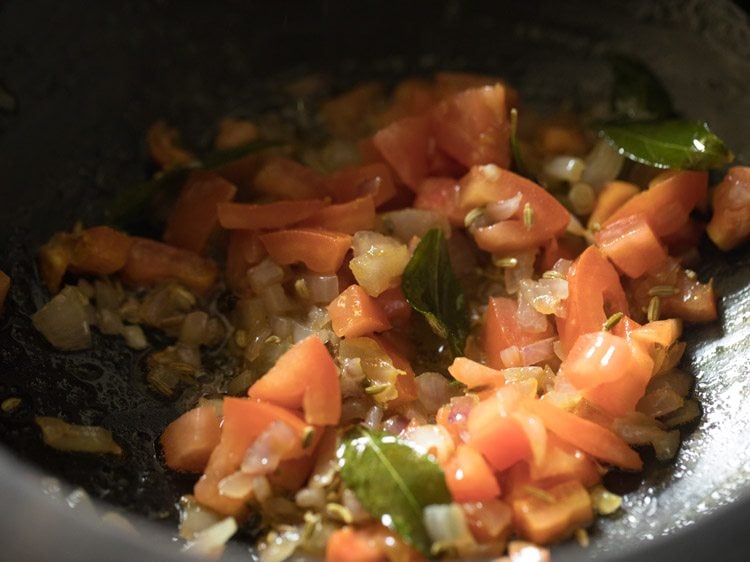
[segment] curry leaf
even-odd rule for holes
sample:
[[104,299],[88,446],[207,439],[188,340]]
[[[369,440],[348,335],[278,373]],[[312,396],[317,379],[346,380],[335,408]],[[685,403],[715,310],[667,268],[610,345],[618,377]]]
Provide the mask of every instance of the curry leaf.
[[669,117],[675,115],[670,95],[659,79],[655,76],[647,66],[640,61],[621,54],[612,54],[609,58],[614,74],[614,79],[611,102],[612,110],[617,117],[633,120],[643,120]]
[[465,297],[460,284],[452,270],[445,240],[441,229],[432,229],[426,233],[418,245],[404,271],[402,278],[402,290],[411,307],[423,315],[435,333],[448,340],[453,354],[457,356],[462,354],[469,331],[469,318]]
[[371,431],[362,426],[357,426],[344,435],[337,454],[343,481],[355,494],[362,506],[373,516],[380,519],[381,523],[400,534],[405,540],[429,557],[431,541],[423,522],[423,510],[427,505],[451,503],[451,496],[446,486],[444,473],[432,457],[421,453],[393,435]]
[[705,170],[720,167],[732,161],[734,156],[721,139],[709,130],[706,123],[674,120],[639,122],[606,125],[601,127],[601,135],[624,156],[639,163],[661,168],[696,170]]
[[169,170],[156,175],[151,179],[133,186],[118,193],[108,208],[107,213],[108,220],[117,225],[123,226],[135,219],[142,218],[144,212],[153,201],[160,196],[175,196],[191,171],[196,170],[214,170],[243,157],[280,144],[278,141],[266,140],[257,140],[236,147],[207,154],[202,160],[194,161],[190,165]]

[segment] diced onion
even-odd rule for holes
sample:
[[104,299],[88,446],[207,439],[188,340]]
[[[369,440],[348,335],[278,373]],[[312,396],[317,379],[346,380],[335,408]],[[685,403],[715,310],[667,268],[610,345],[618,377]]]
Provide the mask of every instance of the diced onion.
[[326,490],[322,487],[313,487],[311,486],[300,489],[295,495],[295,503],[302,508],[312,508],[317,511],[321,511],[324,509],[326,501]]
[[202,345],[208,341],[207,332],[208,314],[202,311],[194,311],[187,314],[184,319],[180,330],[179,341],[189,346],[198,347]]
[[447,550],[454,552],[460,557],[471,555],[476,547],[476,543],[469,529],[464,513],[458,504],[452,503],[451,504],[431,505],[426,506],[423,512],[423,519],[425,527],[433,543],[434,555]]
[[506,368],[519,367],[524,366],[524,360],[521,351],[517,346],[513,345],[500,351],[500,360]]
[[683,406],[665,418],[663,421],[666,426],[670,428],[674,428],[695,421],[700,416],[701,412],[699,403],[693,399],[689,399],[684,402]]
[[426,372],[416,376],[419,400],[424,407],[427,413],[435,413],[443,404],[447,403],[452,394],[449,380],[444,376],[436,372]]
[[360,371],[367,378],[372,385],[383,385],[384,390],[372,395],[376,402],[383,404],[398,397],[398,393],[395,387],[396,378],[405,372],[395,367],[389,355],[371,338],[362,337],[360,338],[346,338],[341,341],[339,347],[339,359],[343,369],[342,384],[344,378],[357,379]]
[[485,226],[509,219],[519,211],[522,198],[522,194],[518,191],[513,197],[488,204],[485,208],[481,226]]
[[274,533],[263,543],[263,547],[259,552],[259,556],[260,562],[282,562],[288,559],[295,551],[302,541],[302,537],[299,531],[295,528],[285,528],[282,532]]
[[98,426],[86,426],[70,424],[58,418],[40,416],[35,418],[36,423],[41,429],[44,442],[48,445],[58,450],[79,452],[98,453],[122,454],[122,448],[114,442],[111,431]]
[[294,430],[283,421],[275,420],[260,434],[247,450],[241,466],[242,472],[257,475],[269,474],[274,471],[285,454],[293,449],[298,438]]
[[547,362],[555,356],[554,348],[554,344],[557,339],[553,337],[549,338],[543,339],[523,347],[520,351],[522,358],[523,365],[535,365],[543,362]]
[[640,399],[637,405],[637,410],[651,417],[660,417],[675,411],[682,407],[684,402],[683,398],[670,388],[658,388],[648,392]]
[[64,350],[78,350],[85,349],[91,346],[90,318],[86,307],[88,300],[78,289],[72,286],[67,286],[32,316],[32,322],[34,326],[54,347]]
[[370,231],[360,231],[354,235],[352,245],[354,258],[350,261],[350,268],[357,281],[370,296],[377,296],[395,284],[403,272],[410,258],[408,247],[394,239],[379,233]]
[[586,167],[585,161],[577,157],[564,155],[555,156],[546,161],[543,166],[543,174],[553,180],[570,182],[571,183],[579,181]]
[[221,479],[218,484],[219,493],[223,496],[233,499],[245,499],[249,498],[253,490],[253,483],[257,476],[252,474],[245,473],[241,471],[237,471]]
[[295,308],[294,304],[286,294],[282,286],[278,283],[267,286],[261,290],[259,294],[267,310],[271,315],[283,313],[291,311]]
[[588,183],[582,182],[576,182],[571,187],[568,193],[568,197],[573,210],[578,215],[587,215],[592,212],[596,199],[596,194],[593,188]]
[[124,339],[127,346],[133,349],[139,350],[147,348],[149,344],[143,331],[139,325],[126,325],[128,326],[123,326],[120,332]]
[[602,138],[593,148],[585,158],[585,169],[582,174],[580,179],[585,182],[596,188],[601,187],[606,182],[614,180],[619,174],[625,159],[612,147]]
[[605,515],[609,515],[615,512],[621,507],[622,501],[622,497],[609,491],[603,485],[598,485],[591,489],[590,494],[592,502],[592,506],[596,512]]
[[446,217],[435,212],[427,210],[411,208],[407,208],[383,213],[381,217],[384,226],[388,233],[407,245],[414,237],[421,238],[430,230],[436,228],[440,228],[448,239],[451,235],[451,227]]
[[337,275],[325,275],[307,274],[303,276],[308,292],[310,301],[314,303],[319,303],[328,304],[339,295],[339,280]]
[[218,559],[223,553],[225,545],[232,536],[237,532],[238,528],[236,521],[233,517],[228,517],[203,530],[194,534],[193,539],[185,545],[184,551],[194,553],[208,557]]
[[192,540],[195,534],[208,528],[217,523],[221,520],[221,516],[217,513],[202,505],[191,495],[186,495],[181,497],[179,502],[180,512],[179,535],[186,540]]
[[509,294],[514,294],[518,292],[521,280],[529,279],[533,276],[534,268],[534,263],[536,259],[536,251],[530,251],[517,254],[513,256],[517,261],[516,266],[511,268],[505,268],[504,273],[504,278],[506,290]]
[[252,289],[256,294],[260,294],[264,289],[272,285],[280,284],[284,277],[284,273],[283,269],[269,258],[266,258],[257,265],[248,269],[247,274],[248,281]]
[[382,419],[383,415],[383,409],[377,405],[373,405],[368,411],[366,415],[364,420],[364,424],[368,427],[373,430],[378,429]]
[[544,332],[548,327],[548,322],[545,315],[537,310],[533,305],[535,282],[529,279],[524,279],[520,281],[519,288],[517,319],[520,327],[529,332],[536,333]]
[[444,462],[450,457],[454,450],[455,446],[451,435],[445,428],[440,425],[434,424],[426,424],[428,425],[408,426],[400,436],[404,440],[408,442],[415,448],[424,454],[431,454],[435,456],[439,462]]
[[460,505],[466,516],[471,522],[472,527],[477,527],[481,529],[483,534],[495,540],[501,539],[510,532],[512,521],[512,510],[508,504],[498,499],[494,499],[481,502],[465,503]]

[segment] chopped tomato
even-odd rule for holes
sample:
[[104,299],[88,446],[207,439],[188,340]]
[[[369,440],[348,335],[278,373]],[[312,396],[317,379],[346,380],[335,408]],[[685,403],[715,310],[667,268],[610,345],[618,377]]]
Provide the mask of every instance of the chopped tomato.
[[328,312],[331,319],[332,328],[336,336],[354,338],[389,329],[391,325],[385,313],[380,307],[375,299],[367,294],[361,286],[354,284],[345,289],[328,307]]
[[527,400],[524,405],[526,409],[538,416],[543,422],[547,429],[564,441],[602,461],[630,470],[641,470],[642,462],[638,454],[626,444],[623,440],[608,429],[564,410],[545,400]]
[[563,375],[577,388],[582,391],[584,398],[597,405],[606,412],[618,417],[635,410],[635,406],[644,394],[652,373],[653,361],[637,344],[633,344],[609,332],[600,331],[579,336],[574,345],[561,365],[558,373]]
[[260,235],[260,239],[268,253],[275,262],[281,265],[287,265],[300,262],[304,263],[311,271],[318,273],[334,273],[340,268],[351,245],[352,239],[348,234],[317,229],[302,228],[280,230]]
[[397,85],[392,94],[392,102],[385,110],[378,115],[377,119],[381,126],[385,126],[399,119],[410,116],[422,114],[431,108],[437,101],[437,96],[434,90],[434,86],[426,80],[418,79],[406,79]]
[[449,373],[457,380],[465,385],[469,388],[475,388],[485,386],[501,386],[506,382],[502,371],[486,366],[471,360],[465,357],[457,357],[448,368]]
[[148,129],[147,136],[147,142],[151,158],[163,169],[169,169],[188,165],[195,160],[194,155],[182,146],[179,130],[169,127],[165,121],[160,120],[155,123]]
[[380,102],[383,96],[383,88],[381,84],[373,81],[361,84],[325,102],[321,107],[320,114],[328,130],[337,137],[350,138],[356,138],[366,131],[368,123],[366,118],[371,111],[373,106]]
[[394,335],[394,331],[389,331],[382,334],[371,336],[390,358],[393,366],[404,372],[396,377],[395,384],[395,388],[398,396],[388,402],[389,408],[395,408],[399,406],[416,400],[419,396],[419,389],[416,380],[416,374],[406,356],[405,351],[400,343]]
[[150,286],[168,280],[175,280],[200,294],[206,294],[213,288],[218,277],[218,268],[215,262],[190,251],[178,248],[159,242],[144,238],[134,237],[122,274],[124,278],[134,285]]
[[580,482],[588,488],[601,481],[601,473],[597,465],[587,454],[556,437],[553,433],[548,437],[546,449],[542,463],[531,462],[529,466],[529,476],[530,482],[537,483],[555,484],[563,480],[573,479]]
[[566,318],[557,320],[560,339],[565,351],[569,351],[579,336],[586,333],[598,332],[611,314],[618,312],[629,314],[628,304],[618,274],[600,250],[592,246],[585,250],[572,265],[567,275],[569,294],[566,304]]
[[412,308],[406,299],[400,286],[387,289],[375,298],[376,302],[383,311],[392,325],[403,325],[411,318],[412,312]]
[[338,371],[332,358],[322,341],[316,336],[311,336],[296,344],[282,355],[271,369],[248,389],[249,396],[292,409],[303,409],[306,423],[318,425],[334,425],[339,422],[341,413],[341,394]]
[[503,168],[508,168],[510,164],[510,140],[509,109],[506,104],[506,92],[503,85],[497,84],[462,91],[444,99],[432,112],[432,122],[437,146],[466,167],[485,164],[495,164]]
[[642,345],[647,346],[654,344],[667,348],[677,341],[682,332],[682,321],[675,319],[668,319],[649,322],[643,326],[639,326],[630,332],[630,337],[635,341]]
[[290,426],[299,436],[299,442],[284,458],[298,458],[312,452],[313,447],[303,448],[303,436],[308,425],[296,414],[284,408],[260,401],[249,399],[226,397],[223,404],[223,418],[220,441],[211,454],[203,476],[195,483],[194,494],[199,502],[223,515],[241,517],[248,513],[245,500],[227,497],[219,493],[219,481],[238,470],[248,448],[255,440],[273,421],[280,420]]
[[344,203],[327,206],[318,210],[297,225],[303,227],[310,227],[345,233],[352,235],[361,230],[373,230],[376,220],[375,203],[372,195],[366,195]]
[[553,500],[532,495],[513,501],[512,506],[514,520],[522,536],[538,544],[545,544],[559,540],[571,534],[575,528],[587,525],[593,518],[593,511],[589,494],[579,481],[569,480],[544,490]]
[[205,172],[193,172],[183,187],[179,196],[168,217],[163,239],[168,244],[198,253],[204,253],[209,240],[218,223],[217,205],[232,200],[237,192],[237,187],[215,173]]
[[640,192],[640,188],[636,185],[632,183],[623,181],[610,181],[605,184],[598,196],[593,210],[588,221],[588,228],[595,230],[606,222],[608,218],[630,199]]
[[278,229],[292,225],[309,217],[327,204],[321,199],[282,201],[263,204],[255,204],[226,202],[218,204],[217,209],[219,222],[223,228],[232,229],[258,230],[263,229]]
[[116,272],[124,267],[129,258],[129,253],[134,240],[126,234],[106,226],[98,226],[86,229],[75,235],[70,258],[69,268],[75,272],[96,275],[108,275]]
[[713,215],[707,227],[708,234],[711,239],[720,249],[727,251],[739,245],[750,237],[750,167],[736,166],[729,169],[722,182],[718,185],[713,194]]
[[688,220],[689,214],[694,208],[706,199],[707,194],[708,176],[706,172],[686,171],[669,171],[661,174],[651,181],[648,189],[634,196],[627,201],[604,222],[603,227],[620,219],[635,214],[643,214],[657,236],[662,237],[675,232]]
[[458,503],[483,501],[497,498],[500,493],[500,488],[492,471],[481,454],[469,445],[459,444],[454,453],[445,463],[442,467],[446,477],[446,483],[454,501]]
[[379,533],[375,533],[368,529],[356,529],[348,526],[333,531],[326,544],[325,562],[388,562],[389,558],[386,552],[385,543]]
[[465,212],[460,208],[459,203],[460,187],[458,183],[455,179],[448,177],[428,177],[419,185],[414,203],[414,208],[432,211],[446,217],[453,226],[463,226],[464,222]]
[[512,531],[512,511],[507,503],[498,499],[491,499],[479,502],[468,502],[461,505],[470,530],[474,538],[480,543],[486,543],[505,540]]
[[320,198],[325,195],[324,182],[323,177],[314,169],[287,158],[276,157],[267,161],[254,178],[254,186],[259,192],[279,199],[300,200]]
[[247,272],[250,267],[258,264],[266,256],[266,249],[260,241],[258,232],[245,230],[233,230],[229,234],[226,263],[226,277],[229,288],[238,296],[249,296],[251,292]]
[[[514,252],[533,249],[564,232],[570,220],[570,214],[557,200],[541,187],[526,178],[493,165],[474,166],[460,181],[461,188],[460,205],[462,210],[467,213],[473,209],[512,198],[521,193],[521,200],[517,209],[509,219],[500,221],[490,225],[471,228],[474,239],[481,249],[500,255],[506,255]],[[524,222],[524,209],[529,209],[526,213],[531,221]]]
[[483,325],[483,344],[488,364],[495,369],[501,369],[506,367],[501,358],[501,352],[509,347],[514,346],[520,348],[553,335],[552,326],[548,324],[547,330],[541,332],[531,332],[523,329],[518,323],[517,311],[519,307],[516,300],[505,297],[490,297]]
[[631,278],[636,278],[648,272],[654,272],[663,265],[667,258],[667,253],[656,236],[643,214],[633,214],[608,223],[605,227],[595,234],[596,243],[605,255],[622,271]]
[[[378,207],[393,198],[396,193],[396,189],[390,169],[384,162],[375,161],[371,163],[353,167],[343,168],[330,177],[326,179],[327,190],[336,202],[350,201],[368,195],[373,195],[375,206]],[[378,152],[373,146],[372,151]]]
[[5,300],[7,297],[11,284],[11,278],[7,274],[0,270],[0,311],[2,310]]
[[182,415],[167,426],[160,438],[164,451],[166,465],[173,470],[191,472],[202,472],[205,468],[213,449],[219,444],[221,434],[219,421],[214,406],[204,406],[190,410]]
[[427,175],[428,165],[429,146],[431,137],[431,126],[430,119],[426,116],[419,116],[415,117],[407,117],[394,122],[379,131],[374,135],[373,140],[375,146],[400,180],[410,188],[415,191],[421,182]]

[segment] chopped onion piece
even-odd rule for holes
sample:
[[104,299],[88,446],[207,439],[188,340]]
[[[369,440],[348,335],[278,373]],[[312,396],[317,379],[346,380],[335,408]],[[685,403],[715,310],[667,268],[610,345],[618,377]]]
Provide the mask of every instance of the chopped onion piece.
[[522,358],[523,365],[535,365],[544,362],[546,362],[555,357],[554,344],[557,339],[554,337],[543,339],[523,347],[520,351]]
[[582,182],[576,182],[571,187],[568,193],[568,198],[574,212],[578,215],[587,215],[591,213],[594,207],[596,200],[596,194],[593,188],[588,183]]
[[693,399],[687,399],[684,403],[682,407],[672,413],[663,420],[663,423],[670,428],[674,428],[695,421],[701,414],[701,409],[699,403]]
[[266,258],[257,265],[248,269],[247,276],[249,283],[252,289],[256,294],[260,294],[266,288],[272,285],[280,284],[284,276],[284,270],[269,258]]
[[470,531],[463,511],[457,503],[438,505],[427,505],[423,512],[423,519],[425,527],[433,543],[433,556],[448,551],[456,554],[460,557],[471,555],[476,547],[476,543]]
[[106,335],[116,335],[121,333],[123,328],[123,323],[121,318],[117,312],[110,309],[98,309],[96,316],[96,325],[101,332]]
[[269,474],[274,471],[285,454],[293,449],[298,438],[297,434],[289,425],[282,421],[276,420],[271,423],[256,439],[247,450],[241,466],[242,472],[255,475],[262,475]]
[[383,390],[372,395],[377,403],[383,404],[399,396],[395,386],[396,377],[405,372],[395,367],[390,357],[373,339],[365,337],[358,338],[346,338],[341,341],[339,347],[339,360],[342,367],[342,395],[344,391],[344,379],[356,380],[361,372],[368,379],[372,386],[377,385],[383,386]]
[[208,314],[202,311],[194,311],[187,314],[184,319],[180,328],[179,341],[189,346],[198,347],[204,344],[208,341],[207,332]]
[[454,389],[450,386],[450,382],[446,377],[439,373],[435,372],[426,372],[416,376],[416,381],[418,388],[418,399],[428,413],[432,414],[436,413],[439,408],[449,400],[454,393]]
[[259,552],[259,556],[260,562],[283,562],[293,555],[298,546],[302,543],[302,534],[294,527],[287,527],[281,532],[270,533]]
[[339,295],[339,280],[337,275],[318,275],[310,273],[303,276],[308,292],[309,300],[315,303],[321,303],[328,304]]
[[592,506],[597,513],[604,515],[609,515],[615,512],[621,507],[622,501],[622,497],[609,491],[603,485],[598,485],[591,489],[590,494],[592,502]]
[[312,508],[318,511],[324,511],[326,500],[326,490],[322,487],[313,487],[311,486],[300,489],[295,495],[295,503],[302,508]]
[[405,208],[394,211],[386,212],[381,215],[382,222],[387,234],[391,235],[407,245],[414,237],[421,238],[430,230],[436,228],[440,228],[448,239],[451,235],[451,227],[446,217],[433,211],[411,208]]
[[589,184],[595,188],[599,188],[607,182],[615,179],[619,174],[625,159],[606,141],[601,139],[597,143],[585,158],[585,168],[580,178],[583,181]]
[[522,279],[519,285],[518,308],[517,317],[519,326],[527,331],[535,333],[541,333],[548,329],[548,322],[545,314],[541,313],[532,305],[536,294],[535,289],[537,284],[530,279]]
[[120,332],[124,339],[127,346],[133,349],[140,350],[147,348],[149,345],[148,341],[142,329],[139,325],[126,325],[128,326],[123,326]]
[[514,345],[500,351],[500,360],[506,368],[512,368],[524,366],[524,359],[520,349]]
[[122,454],[122,448],[114,442],[111,431],[98,426],[86,426],[70,424],[58,418],[40,416],[35,418],[36,423],[41,429],[44,442],[48,445],[58,450],[79,452],[98,453]]
[[78,350],[85,349],[91,346],[90,318],[86,307],[88,300],[76,287],[67,286],[32,316],[32,322],[34,326],[54,347],[64,350]]
[[268,312],[272,315],[288,312],[294,310],[295,305],[291,299],[286,294],[281,284],[276,284],[270,285],[262,289],[259,294]]
[[253,491],[253,483],[257,475],[246,473],[241,471],[237,471],[221,479],[218,485],[219,493],[223,496],[234,499],[246,499],[250,497]]
[[513,197],[488,204],[485,208],[483,215],[481,218],[482,223],[476,226],[486,226],[509,219],[518,212],[522,198],[522,194],[518,191]]
[[223,553],[225,545],[232,536],[237,532],[238,528],[236,521],[233,517],[228,517],[199,532],[195,533],[193,539],[185,545],[184,551],[194,553],[208,557],[218,559]]
[[352,245],[354,257],[350,262],[350,268],[357,281],[370,296],[377,296],[389,288],[395,285],[403,272],[410,258],[410,254],[407,246],[392,238],[376,232],[368,231],[361,231],[354,234]]
[[572,264],[572,261],[563,258],[559,258],[555,263],[552,268],[552,270],[560,274],[563,278],[567,277],[569,270]]
[[368,411],[366,415],[364,420],[364,424],[371,429],[376,430],[379,426],[381,422],[383,415],[383,409],[377,405],[373,405]]
[[521,280],[529,279],[533,276],[534,268],[534,263],[536,259],[536,251],[530,251],[517,254],[511,257],[515,258],[517,262],[517,266],[504,269],[504,276],[506,291],[510,294],[514,294],[518,292]]
[[585,161],[577,157],[564,155],[559,156],[555,156],[546,161],[543,166],[543,174],[551,179],[559,181],[565,181],[571,183],[579,181],[586,167]]
[[409,426],[401,433],[400,437],[406,441],[423,454],[432,454],[441,463],[447,461],[454,450],[455,446],[451,435],[443,426],[435,424],[426,424],[428,425]]
[[194,496],[190,495],[185,495],[180,498],[179,505],[180,509],[179,514],[179,533],[182,538],[186,540],[192,540],[195,534],[208,528],[217,523],[221,520],[221,516],[215,512],[197,502]]
[[345,488],[342,493],[342,505],[347,509],[351,516],[352,522],[357,523],[361,523],[370,520],[371,518],[370,514],[363,508],[353,491],[348,488]]

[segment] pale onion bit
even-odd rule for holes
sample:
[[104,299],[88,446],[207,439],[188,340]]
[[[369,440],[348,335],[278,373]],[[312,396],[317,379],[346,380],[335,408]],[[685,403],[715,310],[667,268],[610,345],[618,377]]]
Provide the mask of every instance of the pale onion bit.
[[282,458],[294,448],[297,443],[298,437],[295,431],[286,423],[280,420],[275,420],[258,436],[248,449],[242,462],[241,471],[248,474],[257,475],[266,475],[276,470]]
[[71,286],[67,286],[32,316],[32,322],[34,326],[54,347],[64,350],[79,350],[89,348],[92,342],[90,328],[93,314],[88,300],[78,288]]
[[471,556],[476,549],[476,542],[469,529],[464,512],[458,504],[452,503],[450,504],[435,504],[426,506],[423,512],[423,522],[432,542],[431,554],[435,556],[446,554],[450,556],[464,557]]
[[435,424],[428,424],[417,426],[409,426],[401,433],[400,437],[414,448],[424,454],[431,454],[441,463],[446,461],[450,457],[454,450],[455,446],[451,435],[443,426]]
[[410,258],[410,253],[406,245],[395,239],[373,231],[360,231],[354,234],[352,243],[353,257],[350,263],[350,268],[358,284],[371,296],[376,297],[389,288],[396,285]]
[[184,551],[215,559],[220,558],[223,553],[225,545],[232,536],[237,532],[238,528],[236,520],[232,517],[228,517],[211,526],[194,534],[193,539],[184,546]]
[[42,436],[45,444],[58,450],[93,453],[106,453],[118,455],[122,454],[122,449],[113,439],[111,431],[98,426],[87,426],[70,424],[58,418],[38,416],[35,421],[42,431]]
[[600,188],[604,184],[617,178],[623,165],[625,158],[605,140],[601,138],[585,158],[585,168],[580,178],[582,181],[587,183],[596,189]]
[[186,540],[192,540],[195,534],[204,530],[219,522],[222,518],[219,514],[197,502],[194,496],[190,495],[185,495],[180,498],[179,505],[179,533],[182,538]]
[[421,238],[431,229],[440,228],[447,239],[451,236],[451,227],[446,217],[433,211],[413,208],[406,208],[384,213],[380,215],[383,222],[387,229],[387,234],[391,235],[400,241],[405,244],[409,243],[414,237]]

